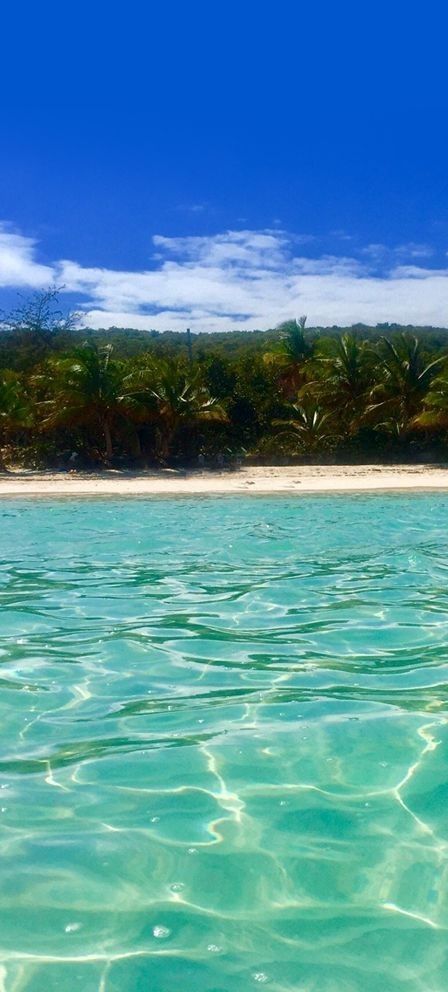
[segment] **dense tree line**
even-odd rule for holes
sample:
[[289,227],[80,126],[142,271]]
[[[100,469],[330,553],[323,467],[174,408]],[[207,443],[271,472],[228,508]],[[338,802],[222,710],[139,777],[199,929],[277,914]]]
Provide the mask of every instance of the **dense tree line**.
[[111,329],[107,332],[76,330],[76,319],[58,312],[56,290],[36,295],[15,313],[4,318],[0,335],[0,467],[14,464],[57,467],[84,467],[101,465],[220,464],[244,457],[266,462],[298,460],[368,460],[444,458],[448,439],[448,332],[440,328],[404,329],[393,326],[307,329],[304,317],[266,332],[193,335],[190,350],[186,335]]

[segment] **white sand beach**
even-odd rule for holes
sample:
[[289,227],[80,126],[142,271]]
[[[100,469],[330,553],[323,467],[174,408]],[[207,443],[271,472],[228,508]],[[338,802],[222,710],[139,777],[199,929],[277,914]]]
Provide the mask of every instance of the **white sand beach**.
[[370,465],[329,466],[247,467],[237,471],[214,472],[161,470],[135,473],[109,470],[96,473],[78,472],[42,472],[18,470],[0,475],[0,496],[85,496],[120,495],[135,496],[251,493],[255,494],[399,490],[448,490],[448,467],[437,465],[406,465],[392,466]]

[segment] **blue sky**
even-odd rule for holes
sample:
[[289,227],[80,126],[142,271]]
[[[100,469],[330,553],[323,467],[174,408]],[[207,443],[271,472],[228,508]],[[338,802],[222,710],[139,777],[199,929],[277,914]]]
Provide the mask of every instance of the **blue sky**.
[[448,324],[448,200],[445,44],[448,17],[441,3],[299,2],[132,3],[121,4],[49,3],[44,5],[18,4],[3,16],[2,86],[0,180],[0,305],[9,306],[22,294],[53,282],[65,286],[66,302],[82,310],[84,324],[213,329],[266,327],[306,312],[311,324],[391,321]]

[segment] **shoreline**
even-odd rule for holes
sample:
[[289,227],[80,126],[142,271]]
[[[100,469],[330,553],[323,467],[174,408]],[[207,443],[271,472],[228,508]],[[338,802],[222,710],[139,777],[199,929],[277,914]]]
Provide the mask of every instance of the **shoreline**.
[[244,467],[237,471],[188,471],[164,470],[133,473],[108,470],[96,473],[80,472],[42,472],[18,470],[0,475],[0,497],[60,496],[140,496],[262,494],[293,494],[308,493],[448,490],[448,466],[432,465],[403,465],[395,466],[373,465],[304,465],[298,466],[284,466]]

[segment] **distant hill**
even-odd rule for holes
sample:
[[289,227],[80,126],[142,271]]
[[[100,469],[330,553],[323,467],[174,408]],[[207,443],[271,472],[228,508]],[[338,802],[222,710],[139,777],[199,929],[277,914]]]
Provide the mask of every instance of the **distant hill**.
[[[149,351],[159,357],[172,357],[187,354],[187,334],[173,331],[160,332],[153,330],[146,331],[133,328],[112,327],[97,329],[86,328],[54,333],[52,337],[52,350],[59,351],[67,350],[85,341],[93,341],[99,345],[112,344],[116,358],[131,358]],[[232,361],[269,350],[281,333],[278,327],[265,330],[191,333],[192,354],[196,360],[204,360],[213,355]],[[441,350],[448,350],[448,328],[387,323],[370,326],[359,323],[351,326],[311,327],[306,329],[307,337],[312,340],[318,337],[333,338],[350,331],[361,339],[375,342],[385,335],[392,338],[403,332],[412,334],[423,340],[428,351],[437,353]],[[0,366],[21,369],[31,366],[36,358],[29,336],[26,331],[0,329]]]
[[[107,329],[83,329],[74,333],[84,340],[93,340],[99,343],[112,343],[117,356],[128,357],[142,353],[149,349],[158,354],[172,355],[187,350],[187,334],[173,331],[144,331],[131,328],[111,327]],[[256,351],[266,351],[279,336],[278,328],[265,330],[191,333],[193,354],[198,357],[212,353],[231,359]],[[380,339],[383,335],[390,337],[404,332],[412,334],[424,340],[428,348],[436,350],[448,348],[448,329],[429,326],[401,325],[392,323],[384,323],[371,326],[359,323],[350,326],[308,327],[306,331],[308,337],[315,338],[320,336],[333,338],[345,333],[351,332],[361,339],[375,341]]]

